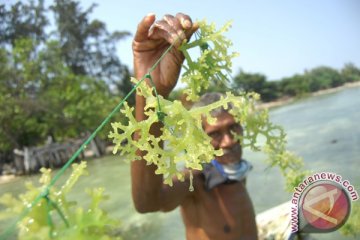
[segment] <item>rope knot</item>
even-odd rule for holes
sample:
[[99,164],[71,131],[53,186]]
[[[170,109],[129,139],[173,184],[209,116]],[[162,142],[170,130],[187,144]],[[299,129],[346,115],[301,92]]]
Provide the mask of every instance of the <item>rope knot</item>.
[[168,115],[167,114],[161,111],[157,111],[156,113],[159,121],[162,122],[164,122],[164,118]]

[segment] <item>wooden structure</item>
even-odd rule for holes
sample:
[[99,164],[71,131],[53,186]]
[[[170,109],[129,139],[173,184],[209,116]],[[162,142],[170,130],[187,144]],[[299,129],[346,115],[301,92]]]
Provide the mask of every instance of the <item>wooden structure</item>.
[[[43,146],[37,147],[26,147],[22,150],[14,149],[14,158],[16,173],[19,174],[25,174],[36,173],[39,169],[43,167],[50,168],[57,168],[63,166],[80,147],[89,136],[88,134],[80,139],[70,140],[66,142],[60,143],[49,143]],[[87,157],[99,157],[104,154],[105,145],[98,139],[93,139],[84,151],[79,155],[78,159],[82,159],[86,156]]]

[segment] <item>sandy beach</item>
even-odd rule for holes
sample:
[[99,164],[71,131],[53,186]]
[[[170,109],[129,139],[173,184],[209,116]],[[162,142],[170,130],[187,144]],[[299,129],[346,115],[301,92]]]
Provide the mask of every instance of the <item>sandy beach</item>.
[[[321,95],[328,94],[340,91],[344,89],[356,87],[360,87],[360,81],[357,82],[347,83],[341,86],[334,88],[326,89],[311,93],[307,96],[306,97],[318,96]],[[268,109],[288,104],[302,98],[286,97],[288,98],[283,98],[276,101],[269,102],[267,103],[263,103],[259,104],[259,108],[264,109],[264,108]]]
[[6,183],[11,181],[15,179],[17,176],[16,176],[12,174],[10,175],[0,175],[0,184]]

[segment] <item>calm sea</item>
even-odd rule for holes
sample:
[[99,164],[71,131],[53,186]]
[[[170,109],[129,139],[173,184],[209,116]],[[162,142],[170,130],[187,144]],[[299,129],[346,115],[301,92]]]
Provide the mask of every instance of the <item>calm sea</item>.
[[[360,110],[360,87],[343,90],[335,93],[304,99],[291,104],[274,109],[270,111],[272,121],[284,127],[288,135],[288,148],[304,159],[305,167],[315,172],[328,171],[340,174],[351,182],[360,194],[360,177],[359,173],[360,161]],[[130,194],[129,165],[116,157],[107,157],[100,160],[92,160],[88,162],[88,169],[90,176],[81,178],[73,192],[69,195],[69,199],[75,199],[82,205],[89,204],[89,198],[82,192],[85,188],[98,186],[105,187],[110,199],[102,204],[111,216],[121,219],[125,235],[124,239],[142,239],[146,240],[171,239],[184,239],[184,230],[178,210],[168,213],[140,214],[136,213],[132,205]],[[265,156],[245,150],[244,157],[253,163],[254,168],[247,181],[248,189],[253,200],[256,212],[258,213],[282,203],[290,200],[292,193],[285,192],[283,179],[277,169],[268,169],[264,162]],[[7,192],[18,194],[24,190],[23,180],[37,181],[38,176],[18,178],[10,183],[1,185],[0,194]],[[349,239],[336,232],[327,234],[316,235],[316,239]],[[7,224],[1,223],[0,227],[1,233]],[[62,179],[66,179],[65,175]]]

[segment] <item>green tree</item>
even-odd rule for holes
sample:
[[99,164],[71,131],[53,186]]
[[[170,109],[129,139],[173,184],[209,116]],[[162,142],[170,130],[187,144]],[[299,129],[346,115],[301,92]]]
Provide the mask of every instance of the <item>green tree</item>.
[[[107,31],[105,24],[98,20],[90,20],[90,14],[95,5],[83,11],[78,2],[69,0],[58,0],[49,8],[45,8],[43,0],[38,1],[18,2],[13,5],[0,5],[0,113],[0,154],[3,155],[12,151],[12,149],[42,144],[49,134],[57,140],[78,136],[83,132],[93,130],[111,110],[124,94],[128,92],[131,86],[128,79],[130,72],[127,66],[123,65],[116,54],[116,42],[128,35],[128,32],[111,32]],[[54,22],[55,26],[49,26],[49,22]],[[107,131],[103,131],[102,135],[107,135]]]
[[43,0],[40,0],[36,3],[30,0],[27,4],[19,1],[13,5],[7,8],[4,4],[0,5],[0,46],[5,47],[14,47],[16,39],[27,38],[31,38],[39,42],[42,42],[46,40],[48,36],[45,31],[46,26],[48,26],[49,22],[46,16],[46,11]]
[[291,77],[281,79],[281,91],[283,95],[292,96],[302,96],[309,92],[310,84],[309,80],[305,75],[301,75],[297,74]]
[[8,150],[16,147],[21,148],[27,145],[35,145],[43,142],[48,134],[59,140],[64,138],[77,136],[82,132],[94,129],[120,98],[112,97],[105,83],[96,81],[90,77],[73,74],[62,61],[58,43],[53,41],[47,43],[45,47],[37,53],[36,57],[32,57],[35,45],[29,38],[17,41],[13,49],[11,61],[1,58],[5,71],[1,72],[0,92],[1,98],[1,105],[5,107],[0,111],[1,133],[4,133],[5,139],[1,139],[4,150]]
[[265,84],[266,80],[266,76],[262,74],[258,73],[246,73],[245,71],[241,70],[240,71],[233,79],[233,84],[234,88],[237,88],[247,92],[252,91],[256,92],[261,94],[261,90],[262,90]]
[[246,92],[254,91],[255,92],[259,93],[261,96],[262,101],[268,102],[277,99],[279,96],[279,85],[277,81],[267,81],[267,77],[265,75],[258,73],[248,73],[242,70],[240,70],[240,72],[234,77],[233,82],[233,87],[236,89],[242,90]]
[[[128,31],[119,31],[109,32],[106,27],[105,23],[97,19],[91,19],[91,14],[96,5],[92,4],[88,9],[83,10],[78,1],[70,0],[57,0],[48,8],[44,8],[44,0],[33,0],[26,3],[18,2],[10,6],[4,4],[0,5],[0,47],[12,48],[17,39],[28,38],[34,39],[38,47],[41,47],[48,39],[55,40],[60,42],[61,53],[64,61],[74,74],[91,76],[99,81],[106,81],[113,93],[117,95],[125,95],[131,86],[128,79],[130,71],[126,65],[122,64],[116,53],[116,45],[118,41],[130,35]],[[49,22],[53,22],[55,26],[49,26]],[[49,17],[55,17],[51,20]]]
[[261,97],[262,101],[267,102],[273,101],[281,97],[280,84],[280,82],[278,81],[266,81],[263,88],[261,91]]
[[50,8],[54,14],[55,18],[57,39],[59,39],[62,55],[67,66],[71,69],[74,74],[91,76],[92,77],[103,80],[112,85],[111,87],[116,90],[116,94],[126,94],[129,80],[129,71],[127,67],[121,63],[120,59],[116,56],[116,43],[121,39],[131,34],[126,31],[116,31],[111,33],[106,29],[106,25],[101,20],[90,20],[90,14],[96,6],[94,3],[88,9],[82,10],[80,3],[72,0],[56,0]]
[[355,65],[351,63],[347,63],[341,70],[341,76],[344,82],[353,82],[360,81],[360,69],[355,66]]
[[310,83],[310,91],[313,92],[320,90],[339,86],[343,84],[344,82],[339,72],[335,69],[328,67],[324,66],[320,66],[313,69],[308,72],[305,72],[305,76],[309,79]]

